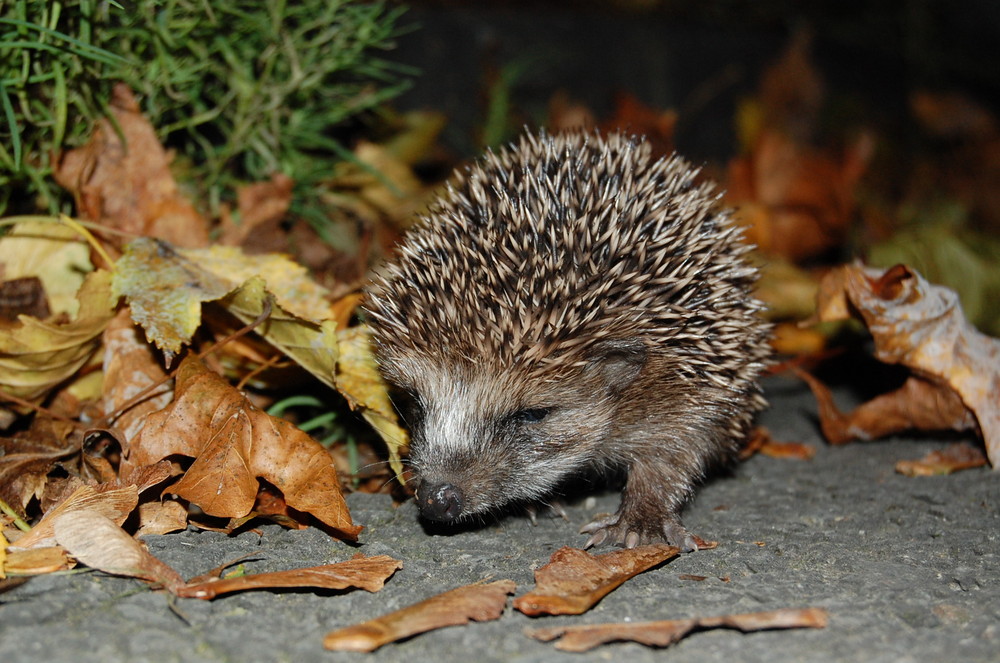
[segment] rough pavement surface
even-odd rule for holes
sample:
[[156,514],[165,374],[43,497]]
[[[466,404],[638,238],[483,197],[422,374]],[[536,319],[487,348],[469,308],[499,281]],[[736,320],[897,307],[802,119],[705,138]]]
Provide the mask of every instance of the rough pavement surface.
[[[658,661],[998,661],[1000,646],[1000,474],[982,468],[947,477],[910,479],[893,473],[895,460],[918,457],[944,444],[943,440],[893,440],[831,449],[818,439],[813,398],[793,381],[774,380],[767,387],[772,406],[762,419],[778,439],[808,441],[819,448],[812,462],[755,458],[704,487],[684,519],[690,529],[720,547],[687,555],[630,580],[582,616],[531,619],[508,607],[500,621],[443,629],[389,645],[370,655],[326,652],[321,646],[325,632],[394,610],[450,588],[489,578],[515,580],[520,595],[533,587],[532,572],[563,544],[581,545],[585,538],[575,532],[597,512],[614,510],[618,496],[609,493],[568,507],[569,520],[542,518],[535,527],[515,515],[485,528],[433,536],[419,525],[412,502],[394,510],[385,496],[353,495],[349,500],[355,520],[365,526],[360,551],[394,556],[405,564],[380,592],[254,591],[208,601],[176,600],[146,590],[140,582],[93,573],[39,577],[0,596],[0,660],[9,663],[33,661],[581,661],[601,660]],[[668,619],[807,606],[825,607],[831,615],[827,629],[776,631],[747,634],[724,630],[696,633],[666,651],[614,643],[585,654],[567,654],[522,635],[527,626]],[[265,525],[262,536],[248,532],[233,538],[197,531],[148,538],[150,551],[189,577],[249,552],[257,556],[246,566],[254,573],[348,560],[357,550],[316,530],[288,531]]]

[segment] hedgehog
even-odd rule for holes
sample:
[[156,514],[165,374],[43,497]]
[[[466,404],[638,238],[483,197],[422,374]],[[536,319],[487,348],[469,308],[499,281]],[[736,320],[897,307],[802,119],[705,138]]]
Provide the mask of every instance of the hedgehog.
[[682,524],[681,511],[708,472],[732,459],[764,403],[758,380],[768,361],[768,329],[752,291],[758,274],[746,255],[750,251],[712,184],[698,181],[698,171],[680,156],[655,159],[647,141],[622,133],[575,132],[555,135],[526,133],[518,143],[490,153],[456,175],[405,236],[394,260],[375,274],[367,289],[365,307],[380,371],[410,404],[401,414],[411,431],[410,464],[416,476],[415,500],[424,519],[451,523],[502,512],[513,504],[544,505],[576,477],[596,477],[623,482],[620,507],[582,527],[586,548],[607,543],[629,548],[662,541],[690,552],[697,544]]

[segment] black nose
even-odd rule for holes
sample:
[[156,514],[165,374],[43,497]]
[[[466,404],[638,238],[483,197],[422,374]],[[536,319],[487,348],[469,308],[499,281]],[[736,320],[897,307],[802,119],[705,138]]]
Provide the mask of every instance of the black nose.
[[462,493],[456,486],[446,483],[434,485],[423,484],[417,491],[416,496],[417,503],[421,513],[426,518],[437,521],[448,522],[455,520],[461,515],[464,507],[464,499]]

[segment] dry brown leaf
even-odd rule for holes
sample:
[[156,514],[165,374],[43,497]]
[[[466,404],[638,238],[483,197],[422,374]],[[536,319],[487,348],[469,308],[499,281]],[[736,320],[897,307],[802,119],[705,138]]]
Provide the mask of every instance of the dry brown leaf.
[[402,609],[365,622],[329,632],[324,639],[324,647],[329,650],[370,652],[388,643],[427,631],[454,625],[462,625],[472,621],[487,621],[499,618],[506,604],[507,596],[515,591],[514,581],[501,580],[492,583],[467,585],[448,591]]
[[815,456],[816,450],[812,445],[796,442],[781,442],[774,440],[769,430],[763,427],[757,427],[741,450],[739,456],[740,460],[745,460],[758,453],[771,458],[803,460],[810,460]]
[[[138,435],[148,415],[167,406],[173,397],[173,383],[164,379],[167,374],[150,344],[146,342],[139,327],[133,322],[129,310],[123,307],[105,329],[103,339],[104,357],[102,393],[101,400],[105,417],[110,418],[115,429],[119,431],[124,440],[132,440]],[[137,403],[131,404],[127,411],[119,412],[120,408],[126,405],[136,396],[156,383],[161,385]]]
[[289,506],[312,515],[347,538],[354,540],[361,528],[352,523],[332,459],[321,445],[288,422],[270,416],[256,408],[248,399],[196,359],[188,357],[182,363],[177,374],[174,403],[150,416],[139,438],[127,446],[126,457],[128,466],[152,464],[172,455],[194,458],[194,462],[180,480],[168,490],[197,505],[209,515],[227,518],[241,518],[252,511],[259,486],[258,478],[264,479],[280,490]]
[[56,541],[54,528],[57,520],[64,515],[84,511],[97,514],[119,526],[138,505],[138,491],[135,485],[118,488],[83,486],[79,487],[64,501],[48,511],[29,533],[17,541],[14,547],[24,549],[49,546]]
[[334,590],[357,588],[376,593],[384,586],[384,582],[402,567],[402,562],[384,555],[368,557],[359,554],[353,559],[343,562],[315,567],[208,580],[200,582],[191,582],[179,588],[176,595],[187,598],[211,599],[223,594],[254,589],[285,588],[318,588]]
[[730,163],[726,201],[737,208],[736,221],[747,228],[747,239],[766,253],[797,261],[816,256],[843,243],[854,216],[856,186],[873,151],[873,139],[865,133],[840,156],[829,155],[802,144],[777,131],[765,130],[759,137],[750,155],[733,159]]
[[70,424],[39,415],[33,421],[28,430],[8,438],[0,438],[0,498],[23,515],[26,506],[32,498],[42,498],[48,482],[48,474],[56,464],[76,458],[81,452],[80,437],[72,435],[74,427]]
[[551,641],[560,638],[555,647],[564,651],[583,652],[603,644],[616,641],[628,641],[656,647],[667,647],[679,641],[693,631],[720,628],[730,628],[745,632],[773,629],[806,628],[824,628],[827,623],[827,611],[819,608],[788,609],[731,615],[727,616],[634,623],[619,623],[527,629],[526,635],[544,641]]
[[139,527],[135,535],[138,538],[151,534],[164,534],[186,529],[188,521],[188,510],[181,503],[171,500],[160,502],[147,502],[139,505]]
[[[251,253],[274,252],[285,252],[288,245],[266,246],[261,243],[259,236],[287,235],[276,227],[284,218],[292,201],[294,181],[284,173],[275,173],[269,181],[237,187],[237,213],[235,217],[228,208],[224,208],[221,216],[220,233],[217,243],[233,246],[245,246],[249,239],[253,247]],[[268,226],[262,233],[261,226]],[[272,228],[277,232],[268,232]]]
[[984,466],[988,463],[982,451],[964,442],[958,442],[950,445],[944,449],[930,452],[918,460],[897,462],[895,468],[897,472],[909,476],[922,476],[945,475],[961,470]]
[[95,510],[82,509],[61,514],[54,521],[55,538],[74,558],[90,567],[112,574],[138,578],[158,584],[174,593],[185,582],[176,571],[150,554],[143,545],[130,536],[117,524]]
[[74,194],[81,215],[110,227],[138,236],[158,237],[179,246],[192,247],[208,244],[208,223],[180,192],[169,169],[171,157],[162,147],[153,128],[142,114],[131,90],[123,84],[117,84],[109,106],[114,120],[100,119],[88,144],[63,155],[53,174],[57,181]]
[[9,550],[3,563],[3,573],[0,573],[1,578],[3,574],[12,575],[38,575],[71,569],[75,565],[68,557],[66,550],[59,546],[50,546],[25,550]]
[[529,616],[565,614],[581,614],[597,603],[603,597],[630,578],[678,555],[679,551],[676,547],[657,544],[593,555],[585,551],[569,547],[562,547],[553,554],[549,563],[535,571],[536,589],[515,599],[513,604],[516,609]]
[[901,389],[868,402],[849,415],[841,415],[815,380],[809,382],[819,400],[824,433],[833,443],[859,438],[866,439],[907,428],[968,430],[974,417],[984,440],[989,458],[995,469],[1000,463],[1000,341],[979,332],[965,320],[957,295],[949,289],[929,283],[916,272],[903,265],[898,265],[884,272],[859,265],[845,265],[830,271],[822,280],[817,310],[819,321],[835,320],[856,311],[873,336],[876,358],[885,363],[900,364],[910,368],[913,374]]

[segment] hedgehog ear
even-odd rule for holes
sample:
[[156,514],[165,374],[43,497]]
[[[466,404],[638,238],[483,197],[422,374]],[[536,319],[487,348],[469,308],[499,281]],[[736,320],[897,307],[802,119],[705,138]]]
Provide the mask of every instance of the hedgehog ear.
[[639,339],[612,339],[596,342],[588,353],[589,364],[585,370],[589,373],[598,374],[605,384],[609,393],[616,394],[628,388],[638,376],[647,361],[648,353],[646,346]]

